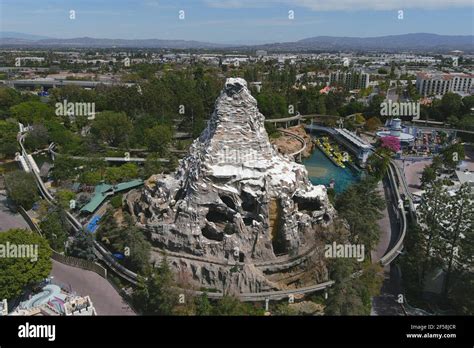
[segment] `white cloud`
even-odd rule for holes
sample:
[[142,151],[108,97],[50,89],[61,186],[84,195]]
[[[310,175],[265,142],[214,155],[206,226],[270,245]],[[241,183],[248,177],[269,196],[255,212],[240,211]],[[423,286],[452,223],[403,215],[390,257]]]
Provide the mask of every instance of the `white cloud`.
[[413,9],[413,8],[430,10],[431,9],[439,9],[459,7],[465,7],[472,8],[472,0],[380,0],[203,0],[209,7],[220,8],[253,8],[270,7],[276,5],[286,5],[289,9],[299,7],[306,8],[315,11],[330,11],[363,10],[396,10]]

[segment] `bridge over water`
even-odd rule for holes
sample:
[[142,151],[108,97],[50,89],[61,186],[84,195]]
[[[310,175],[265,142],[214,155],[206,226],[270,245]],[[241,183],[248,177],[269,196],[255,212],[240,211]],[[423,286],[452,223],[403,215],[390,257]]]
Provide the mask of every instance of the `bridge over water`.
[[314,131],[318,131],[325,132],[332,135],[335,139],[346,147],[351,153],[355,155],[362,165],[364,165],[370,155],[373,151],[373,147],[369,144],[359,137],[354,133],[342,128],[334,128],[326,127],[312,124],[305,127],[305,129],[311,132]]

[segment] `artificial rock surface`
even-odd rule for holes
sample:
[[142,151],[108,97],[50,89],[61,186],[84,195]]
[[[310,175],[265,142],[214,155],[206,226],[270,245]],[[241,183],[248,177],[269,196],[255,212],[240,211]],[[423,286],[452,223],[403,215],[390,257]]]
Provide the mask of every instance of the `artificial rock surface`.
[[193,142],[186,157],[182,159],[174,175],[156,174],[147,180],[143,191],[131,191],[127,197],[128,208],[137,218],[138,224],[150,231],[153,243],[161,249],[184,256],[170,260],[175,269],[189,274],[193,282],[200,286],[237,292],[254,292],[282,287],[267,279],[256,265],[298,257],[312,247],[318,227],[329,225],[336,213],[328,200],[325,186],[313,186],[308,178],[306,169],[292,159],[281,154],[271,145],[264,126],[264,116],[258,111],[257,103],[248,90],[246,81],[239,78],[229,78],[215,104],[215,110],[200,137]]

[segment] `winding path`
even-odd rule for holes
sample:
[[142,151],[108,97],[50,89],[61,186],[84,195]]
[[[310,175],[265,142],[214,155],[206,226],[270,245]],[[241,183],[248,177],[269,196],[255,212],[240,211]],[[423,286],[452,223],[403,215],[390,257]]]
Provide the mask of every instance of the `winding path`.
[[[400,235],[394,247],[390,250],[380,259],[380,263],[384,266],[388,265],[400,254],[403,247],[403,242],[406,231],[406,216],[402,201],[400,197],[396,176],[400,173],[396,170],[396,166],[391,161],[388,172],[391,189],[394,193],[398,203],[400,223]],[[266,299],[278,300],[293,295],[305,294],[326,289],[334,284],[333,280],[324,283],[316,284],[306,287],[295,289],[253,293],[241,293],[239,297],[242,301],[258,301]],[[137,284],[137,274],[127,269],[114,260],[112,255],[96,241],[94,243],[94,251],[98,257],[102,260],[116,273],[124,279],[134,284]],[[49,203],[54,204],[54,199],[45,186],[38,173],[32,170],[41,193]],[[84,227],[67,211],[68,220],[73,228],[77,231]],[[23,142],[25,134],[22,134],[19,138],[19,142],[22,149],[22,153],[26,160],[29,167],[33,168],[28,158],[26,150],[24,149]],[[219,298],[223,297],[223,293],[209,293],[209,298]],[[196,295],[203,292],[195,291]],[[272,261],[267,266],[273,266]]]
[[97,315],[134,315],[135,313],[123,299],[113,286],[104,278],[94,272],[74,267],[60,263],[52,259],[52,270],[50,274],[56,280],[71,287],[76,293],[82,296],[89,295],[97,311]]

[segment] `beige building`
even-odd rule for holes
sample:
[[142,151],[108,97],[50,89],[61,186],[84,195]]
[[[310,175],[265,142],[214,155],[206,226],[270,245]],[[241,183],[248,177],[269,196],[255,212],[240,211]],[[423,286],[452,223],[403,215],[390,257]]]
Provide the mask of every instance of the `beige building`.
[[448,74],[438,73],[430,73],[422,72],[417,75],[416,85],[418,92],[421,96],[440,96],[450,92],[462,94],[469,94],[473,85],[474,74],[452,73]]
[[331,86],[337,85],[342,86],[348,89],[363,89],[369,87],[370,78],[368,73],[360,72],[355,70],[346,72],[338,71],[331,72],[329,82]]

